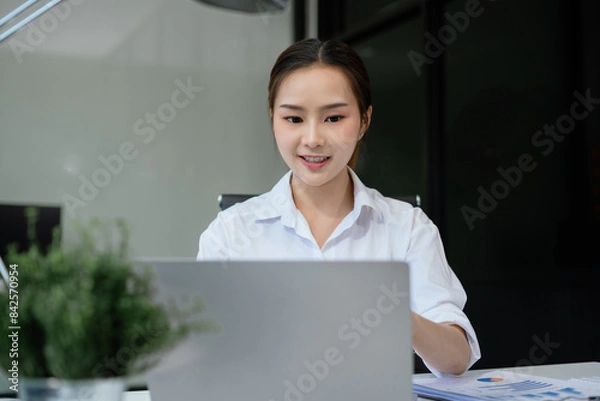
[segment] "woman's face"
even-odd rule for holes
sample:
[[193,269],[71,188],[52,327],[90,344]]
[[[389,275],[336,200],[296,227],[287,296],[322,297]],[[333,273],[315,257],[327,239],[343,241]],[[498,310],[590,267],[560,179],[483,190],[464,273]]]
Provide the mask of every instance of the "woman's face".
[[[345,74],[337,67],[317,65],[296,70],[288,75],[281,83],[274,101],[274,106],[271,112],[273,119],[273,129],[278,148],[284,160],[292,171],[292,185],[316,187],[338,180],[348,178],[346,167],[360,138],[368,126],[361,118],[357,100]],[[371,106],[367,112],[370,118]]]

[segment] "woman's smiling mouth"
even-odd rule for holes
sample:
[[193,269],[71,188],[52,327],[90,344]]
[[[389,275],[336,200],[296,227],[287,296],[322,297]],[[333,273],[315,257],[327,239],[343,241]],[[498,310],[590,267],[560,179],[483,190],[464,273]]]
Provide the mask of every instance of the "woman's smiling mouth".
[[308,167],[312,169],[318,169],[324,166],[330,158],[329,156],[310,156],[306,155],[304,156],[300,156],[301,159],[304,164]]

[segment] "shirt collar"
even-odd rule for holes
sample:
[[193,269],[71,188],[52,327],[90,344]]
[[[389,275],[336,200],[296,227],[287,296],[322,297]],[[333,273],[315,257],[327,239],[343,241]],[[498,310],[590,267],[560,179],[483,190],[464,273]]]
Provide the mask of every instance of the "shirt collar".
[[[290,170],[278,181],[269,193],[265,194],[267,203],[271,207],[265,208],[260,215],[256,217],[256,221],[264,220],[278,217],[282,217],[282,224],[292,226],[299,212],[295,206],[292,195],[290,182],[292,171]],[[381,217],[381,211],[376,207],[376,203],[372,193],[373,190],[365,186],[352,169],[347,167],[354,184],[354,208],[352,213],[358,217],[364,207],[372,209],[377,217]]]

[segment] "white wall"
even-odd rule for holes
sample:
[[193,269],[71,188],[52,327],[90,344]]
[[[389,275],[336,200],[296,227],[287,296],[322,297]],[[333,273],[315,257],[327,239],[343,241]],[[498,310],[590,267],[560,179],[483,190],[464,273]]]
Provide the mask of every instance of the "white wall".
[[[270,129],[266,107],[268,75],[277,55],[292,42],[292,16],[290,10],[280,16],[248,15],[218,9],[188,0],[66,0],[54,9],[64,15],[47,14],[0,45],[0,203],[63,204],[63,227],[69,230],[73,218],[124,216],[132,229],[132,244],[135,256],[196,256],[198,237],[218,212],[216,197],[221,192],[259,193],[269,190],[287,169],[277,154]],[[130,159],[103,176],[101,158],[118,154],[122,146]],[[81,175],[93,182],[94,173],[97,180],[109,182],[103,188],[80,195]],[[190,101],[179,91],[174,101],[181,109],[173,107],[172,96],[178,89],[178,79],[181,85],[189,80],[196,89]],[[162,112],[166,122],[160,131],[146,121],[146,113]],[[67,195],[85,202],[85,206],[64,206]]]

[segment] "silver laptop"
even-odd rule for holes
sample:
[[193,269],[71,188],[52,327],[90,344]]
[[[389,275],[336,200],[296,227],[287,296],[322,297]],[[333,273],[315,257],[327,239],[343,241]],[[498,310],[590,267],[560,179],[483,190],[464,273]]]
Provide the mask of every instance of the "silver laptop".
[[221,328],[221,332],[194,335],[167,355],[147,377],[152,401],[195,400],[226,401],[239,400],[268,401],[341,400],[346,401],[385,400],[404,401],[411,399],[411,379],[413,364],[411,342],[409,280],[407,264],[398,262],[248,262],[150,261],[155,268],[159,296],[189,301],[200,296],[206,307],[203,317],[213,319]]

